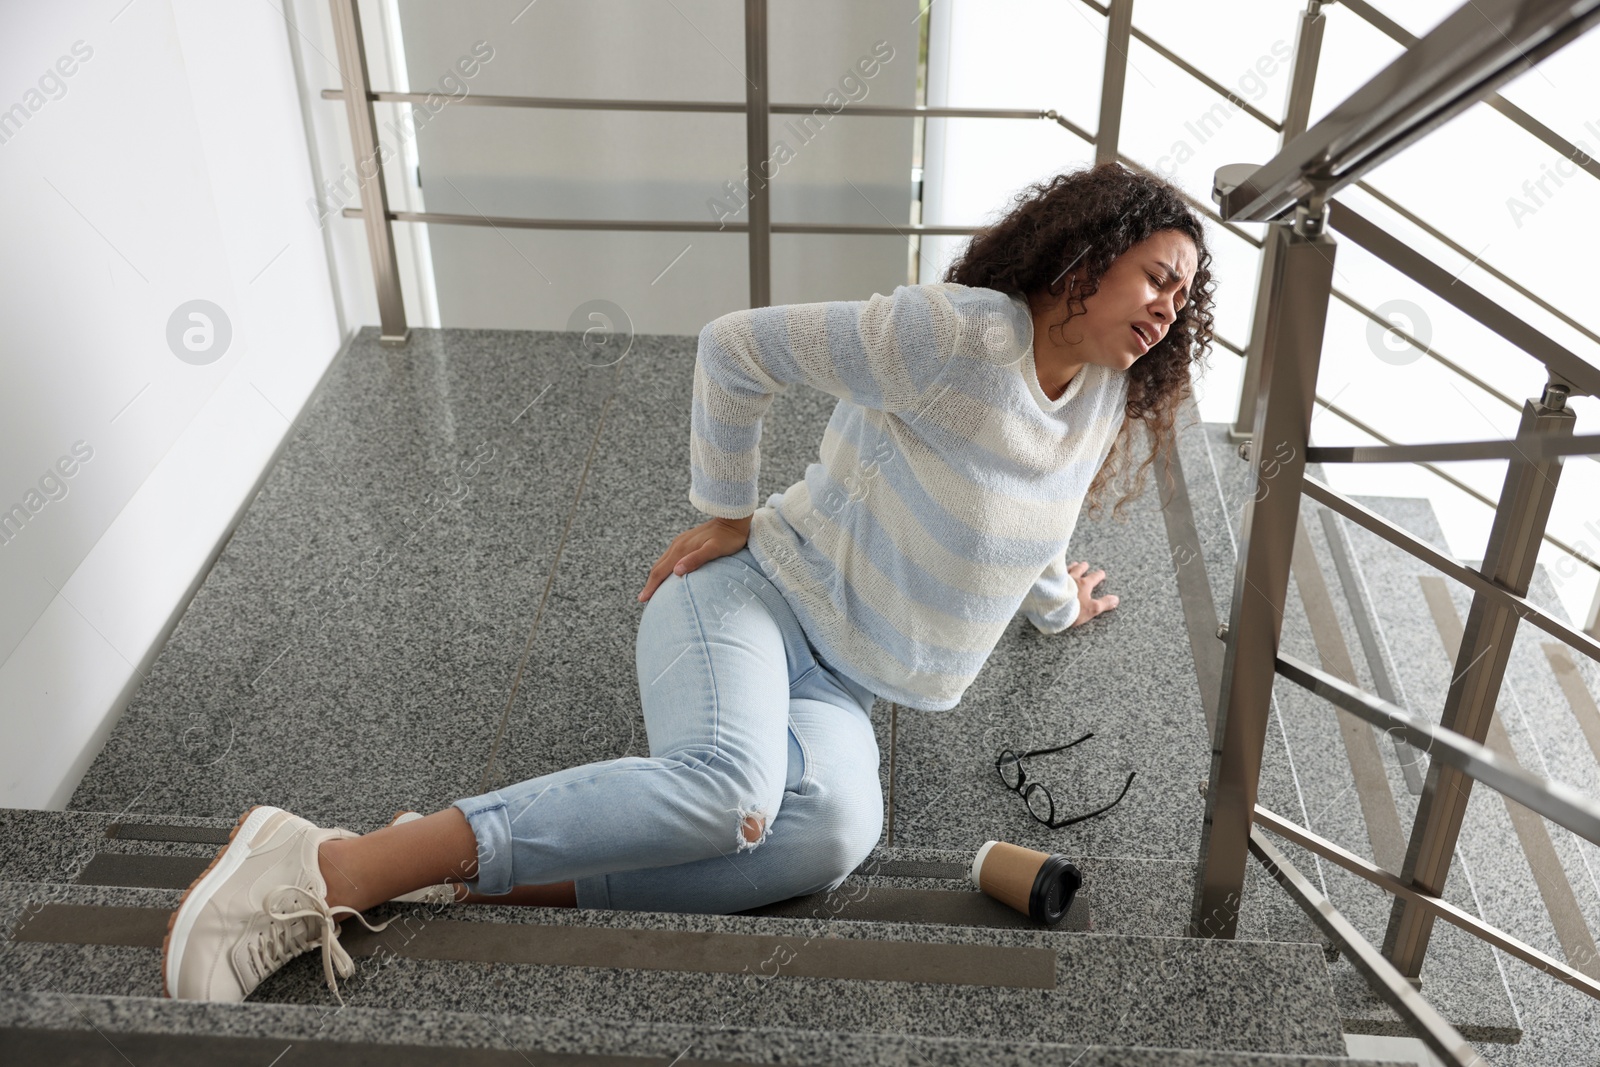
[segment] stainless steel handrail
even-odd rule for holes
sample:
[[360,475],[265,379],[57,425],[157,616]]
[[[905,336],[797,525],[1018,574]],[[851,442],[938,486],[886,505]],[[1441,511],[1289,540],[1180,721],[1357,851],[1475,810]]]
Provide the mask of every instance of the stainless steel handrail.
[[[745,114],[748,105],[736,102],[570,97],[552,97],[502,94],[469,94],[450,98],[450,106],[506,107],[511,108]],[[847,108],[849,114],[885,117],[1000,118],[1032,119],[1054,118],[1054,112],[1037,109],[870,105],[850,103]],[[421,104],[434,102],[441,94],[368,90],[366,96],[371,102]],[[834,111],[824,104],[775,103],[766,105],[768,112],[774,114],[811,114]],[[319,97],[328,100],[343,100],[345,95],[341,89],[322,89]]]
[[[655,232],[703,232],[750,233],[751,223],[660,220],[535,218],[516,216],[465,215],[456,213],[388,211],[389,221],[531,229]],[[452,105],[519,108],[728,113],[746,114],[749,104],[733,102],[579,98],[498,94],[452,96]],[[850,105],[848,112],[855,115],[930,118],[993,118],[1053,120],[1088,143],[1097,144],[1097,138],[1052,109],[931,107],[921,106]],[[767,223],[769,233],[928,236],[962,236],[978,232],[982,226],[937,226],[910,224]],[[1128,32],[1219,95],[1232,98],[1228,90],[1144,32],[1130,25]],[[1429,347],[1418,343],[1418,348],[1457,374],[1514,408],[1517,403]],[[1251,245],[1261,248],[1263,241],[1226,220],[1208,206],[1184,194],[1191,206]],[[369,102],[428,103],[435,94],[366,90]],[[766,105],[769,113],[810,114],[829,109],[823,104],[786,103]],[[1372,320],[1392,329],[1369,307],[1337,289],[1335,295]],[[1277,132],[1287,127],[1238,101],[1252,117]],[[1218,344],[1248,359],[1248,343],[1242,346],[1219,337]],[[344,207],[341,217],[364,218],[364,207]],[[345,100],[343,89],[323,89],[322,99]],[[1153,173],[1118,151],[1119,161],[1146,173]],[[1366,190],[1398,210],[1405,210],[1362,182]],[[1547,305],[1546,309],[1583,330],[1571,317]],[[1080,1],[1104,15],[1110,10],[1090,0]],[[1491,273],[1516,286],[1496,270]],[[1430,227],[1431,235],[1449,240]]]
[[[1501,113],[1565,158],[1573,162],[1594,178],[1600,179],[1600,162],[1497,93],[1491,93],[1482,101],[1485,105]],[[1347,8],[1404,47],[1409,49],[1418,38],[1363,0],[1341,0],[1341,6]]]
[[1254,828],[1249,837],[1249,849],[1268,872],[1366,979],[1370,987],[1385,1000],[1447,1067],[1478,1067],[1484,1062],[1462,1035],[1427,1001],[1291,863]]
[[[364,222],[380,317],[380,344],[404,345],[409,338],[392,230],[388,220],[388,199],[380,161],[376,120],[371,103],[364,98],[364,92],[370,85],[358,7],[356,0],[331,0],[333,25],[339,59],[339,69],[344,89],[347,121],[355,159],[358,191],[362,205],[372,208]],[[375,162],[370,168],[360,164],[367,161]]]
[[[1355,185],[1491,276],[1591,340],[1600,343],[1599,335],[1527,288],[1364,180],[1358,180]],[[1311,0],[1300,24],[1294,65],[1283,144],[1304,129],[1304,115],[1309,106],[1322,25],[1319,0]],[[1495,92],[1483,100],[1571,161],[1581,157],[1584,170],[1600,179],[1600,163]],[[1254,416],[1255,390],[1259,352],[1253,345],[1241,392],[1238,416],[1229,435],[1235,440],[1247,439]],[[1361,0],[1349,0],[1343,5],[1409,49],[1418,39]],[[1411,344],[1512,407],[1519,410],[1521,405],[1490,387],[1412,337],[1406,338]],[[1394,327],[1337,289],[1334,295],[1390,329]],[[1258,325],[1263,313],[1258,311]]]
[[769,149],[768,126],[769,114],[768,79],[767,0],[744,0],[746,111],[746,196],[750,300],[752,308],[765,306],[771,303],[771,209],[768,176],[763,172]]
[[1095,160],[1097,165],[1118,160],[1122,110],[1128,62],[1128,46],[1132,25],[1133,0],[1110,0],[1107,15],[1106,46],[1104,53],[1100,105],[1095,141]]
[[[1051,119],[1096,148],[1096,157],[1152,173],[1118,150],[1127,43],[1138,41],[1282,136],[1277,156],[1221,197],[1222,213],[1184,196],[1208,218],[1265,252],[1257,316],[1248,360],[1240,423],[1248,400],[1256,439],[1299,442],[1291,460],[1269,474],[1262,460],[1257,477],[1278,476],[1287,490],[1256,514],[1256,500],[1247,505],[1217,721],[1196,911],[1227,887],[1242,888],[1242,862],[1251,851],[1343,946],[1368,978],[1446,1058],[1471,1051],[1383,962],[1266,842],[1252,824],[1267,700],[1279,669],[1316,689],[1457,755],[1492,784],[1496,769],[1473,737],[1458,742],[1353,689],[1342,691],[1299,661],[1274,658],[1278,626],[1288,575],[1282,530],[1293,529],[1302,490],[1471,586],[1481,599],[1529,621],[1594,658],[1600,643],[1550,617],[1513,590],[1458,564],[1304,475],[1305,461],[1380,458],[1378,450],[1306,451],[1327,297],[1331,293],[1376,320],[1375,312],[1332,287],[1329,221],[1346,236],[1377,243],[1418,274],[1428,274],[1392,238],[1331,196],[1352,181],[1462,254],[1461,247],[1360,180],[1360,175],[1600,20],[1600,0],[1473,0],[1479,27],[1464,6],[1310,130],[1304,130],[1323,24],[1319,0],[1310,0],[1300,22],[1292,94],[1281,123],[1238,100],[1219,83],[1131,24],[1132,0],[1082,1],[1110,20],[1099,129],[1093,136],[1053,110],[850,106],[852,115]],[[771,223],[764,181],[752,189],[750,223],[547,219],[388,211],[380,167],[361,180],[363,208],[345,208],[344,216],[363,218],[373,257],[385,343],[404,343],[406,334],[390,226],[394,220],[530,228],[747,232],[750,236],[752,306],[767,302],[770,233],[971,234],[982,227]],[[747,162],[758,175],[767,115],[813,113],[832,108],[767,102],[765,0],[745,0],[747,92],[745,103],[498,96],[461,96],[452,102],[474,106],[744,113]],[[331,0],[345,86],[321,96],[345,101],[358,163],[377,159],[374,102],[430,102],[430,94],[372,92],[367,78],[355,0]],[[1476,291],[1463,308],[1551,367],[1553,379],[1575,391],[1600,393],[1600,372]],[[1394,895],[1453,922],[1446,903],[1388,871]],[[1495,779],[1548,808],[1573,801],[1527,780]],[[1494,94],[1490,103],[1553,146],[1549,130]],[[1590,338],[1600,337],[1487,265],[1492,274]],[[1233,221],[1276,222],[1294,210],[1294,228],[1274,227],[1266,240],[1247,233]],[[1589,991],[1569,970],[1524,946],[1522,957]],[[1504,402],[1516,403],[1421,344],[1426,353]],[[1400,446],[1381,458],[1441,456],[1429,446]],[[1253,374],[1275,361],[1282,363],[1263,391]],[[1233,911],[1220,934],[1232,936],[1239,894],[1226,896]],[[1547,463],[1570,450],[1538,447],[1534,454]],[[1516,940],[1477,923],[1479,936]],[[1543,537],[1542,516],[1521,525]],[[1358,0],[1345,0],[1364,17],[1376,14]],[[1258,417],[1254,407],[1257,390],[1268,400]],[[1503,498],[1496,516],[1521,505]],[[1569,822],[1594,815],[1577,807]]]
[[[1600,393],[1600,371],[1482,295],[1445,282],[1442,272],[1331,195],[1521,70],[1600,21],[1600,0],[1471,0],[1269,161],[1240,177],[1237,167],[1218,171],[1215,194],[1225,219],[1289,222],[1273,227],[1264,270],[1269,301],[1261,327],[1260,404],[1253,410],[1256,491],[1245,505],[1219,697],[1191,933],[1233,937],[1235,926],[1201,927],[1218,915],[1234,915],[1242,895],[1245,852],[1260,853],[1256,798],[1274,678],[1283,675],[1369,722],[1397,732],[1434,753],[1401,871],[1392,877],[1411,892],[1397,893],[1382,951],[1402,976],[1417,980],[1472,785],[1476,779],[1592,841],[1600,841],[1600,805],[1559,783],[1546,782],[1494,757],[1485,744],[1517,625],[1524,619],[1599,662],[1600,641],[1554,618],[1526,598],[1564,456],[1596,448],[1596,441],[1572,438],[1571,392]],[[1362,244],[1544,363],[1551,374],[1542,396],[1525,400],[1515,440],[1381,449],[1310,449],[1308,433],[1336,248],[1330,229]],[[1474,590],[1441,722],[1437,727],[1278,650],[1296,527],[1303,496],[1317,500]],[[1481,569],[1467,568],[1304,473],[1307,461],[1460,459],[1491,454],[1507,460],[1506,475]]]
[[1371,446],[1307,446],[1306,462],[1388,463],[1430,461],[1434,462],[1522,458],[1527,459],[1561,457],[1600,452],[1600,435],[1583,435],[1558,439],[1541,437],[1420,444]]
[[1393,896],[1413,901],[1466,932],[1530,964],[1557,979],[1599,1000],[1600,983],[1522,941],[1509,933],[1483,921],[1440,897],[1418,891],[1393,872],[1383,869],[1307,829],[1257,804],[1254,815],[1255,824],[1268,830],[1368,881]]
[[[1413,461],[1419,466],[1491,509],[1495,510],[1499,506],[1495,500],[1430,462],[1424,461]],[[1314,401],[1364,433],[1375,438],[1387,446],[1400,444],[1325,398],[1318,396]],[[1542,539],[1588,567],[1600,571],[1600,563],[1562,539],[1545,531]],[[1600,457],[1590,455],[1588,459],[1600,461]]]
[[[462,215],[450,213],[390,211],[389,218],[395,221],[436,223],[530,229],[662,232],[708,232],[745,233],[750,231],[750,223],[683,220],[662,220],[533,218],[518,216]],[[767,228],[774,233],[886,235],[969,235],[982,228],[970,226],[945,226],[933,224],[876,224],[771,222]],[[343,217],[358,218],[363,217],[363,208],[346,206],[341,213]]]
[[1570,786],[1538,777],[1450,729],[1430,723],[1290,654],[1280,652],[1276,659],[1277,673],[1388,733],[1397,732],[1416,748],[1507,796],[1532,811],[1596,844],[1600,844],[1600,804]]
[[1303,493],[1391,543],[1480,594],[1496,599],[1521,619],[1528,621],[1592,659],[1600,662],[1600,640],[1572,627],[1551,615],[1522,596],[1503,588],[1475,569],[1465,567],[1430,545],[1311,476],[1304,476]]
[[1261,222],[1278,220],[1303,201],[1318,207],[1338,191],[1600,22],[1600,0],[1474,0],[1454,12],[1239,186],[1230,190],[1223,199],[1224,217]]

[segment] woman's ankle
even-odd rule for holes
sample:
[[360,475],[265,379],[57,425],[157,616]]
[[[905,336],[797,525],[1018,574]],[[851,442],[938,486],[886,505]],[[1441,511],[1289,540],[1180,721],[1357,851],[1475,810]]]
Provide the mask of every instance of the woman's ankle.
[[335,838],[322,842],[318,849],[319,866],[326,888],[326,902],[330,908],[342,906],[364,910],[368,905],[359,898],[360,888],[349,869],[354,865],[350,862],[345,846],[346,841]]

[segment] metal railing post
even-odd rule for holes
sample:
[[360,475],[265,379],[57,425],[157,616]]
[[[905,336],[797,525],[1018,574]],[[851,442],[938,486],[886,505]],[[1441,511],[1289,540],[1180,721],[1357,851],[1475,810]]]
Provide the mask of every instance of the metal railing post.
[[764,307],[771,304],[771,223],[769,185],[767,171],[769,155],[768,129],[769,103],[767,30],[768,26],[766,0],[745,0],[745,69],[747,85],[746,115],[747,121],[747,156],[749,223],[748,237],[751,308]]
[[1261,403],[1257,411],[1252,444],[1253,491],[1243,513],[1209,780],[1189,936],[1234,937],[1246,866],[1300,502],[1307,441],[1331,288],[1336,244],[1325,231],[1326,206],[1319,202],[1314,209],[1299,205],[1292,224],[1273,224],[1269,243],[1276,246],[1266,304],[1268,311],[1260,369]]
[[[1301,14],[1297,27],[1290,86],[1280,138],[1280,149],[1306,129],[1327,16],[1321,13],[1322,0],[1308,0],[1308,6]],[[1245,357],[1238,410],[1235,422],[1229,431],[1229,439],[1236,441],[1248,440],[1255,421],[1262,347],[1264,342],[1268,307],[1267,295],[1273,271],[1273,242],[1267,242],[1263,249],[1252,327]]]
[[1131,34],[1133,0],[1111,0],[1108,16],[1107,43],[1104,59],[1101,104],[1095,139],[1097,165],[1117,161],[1119,137],[1128,60],[1127,53]]
[[[1486,740],[1519,622],[1518,614],[1499,599],[1477,591],[1469,609],[1440,724],[1481,745]],[[1523,597],[1528,590],[1561,470],[1560,457],[1534,461],[1510,459],[1480,572],[1498,585]],[[1431,761],[1401,871],[1402,879],[1422,892],[1441,897],[1473,784],[1472,778],[1436,759]],[[1385,934],[1383,951],[1401,973],[1418,984],[1435,916],[1420,905],[1396,898]],[[1525,401],[1518,435],[1572,434],[1576,416],[1565,404],[1567,389],[1552,383],[1542,397]]]
[[356,0],[330,0],[344,98],[351,137],[363,220],[371,259],[380,320],[380,342],[389,345],[405,345],[409,336],[403,302],[374,111],[369,94],[371,90]]

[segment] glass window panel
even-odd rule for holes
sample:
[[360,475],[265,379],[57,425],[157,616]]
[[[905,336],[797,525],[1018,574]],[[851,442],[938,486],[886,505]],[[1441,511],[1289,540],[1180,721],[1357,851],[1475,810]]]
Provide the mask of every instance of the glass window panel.
[[[1600,213],[1600,182],[1576,172],[1560,179],[1558,155],[1495,111],[1481,105],[1467,111],[1368,174],[1366,182],[1468,248],[1465,258],[1396,220],[1385,228],[1404,225],[1414,242],[1465,284],[1484,293],[1591,361],[1600,363],[1600,346],[1479,268],[1487,262],[1597,332],[1600,326],[1593,298],[1594,284],[1575,260],[1584,256],[1571,239]],[[1373,203],[1357,188],[1339,194],[1353,205]],[[1374,205],[1362,212],[1384,210]]]
[[[520,12],[486,4],[443,5],[429,0],[399,0],[409,77],[415,92],[432,88],[474,41],[487,41],[495,55],[470,82],[473,93],[612,98],[695,99],[743,102],[743,15],[722,0],[675,0],[670,4],[641,3],[636,0],[541,0]],[[775,10],[769,31],[774,59],[781,52],[780,10]],[[790,87],[774,82],[785,91],[773,98],[788,98]],[[768,61],[774,77],[780,72],[776,62]]]
[[1308,122],[1313,125],[1405,51],[1400,45],[1352,12],[1333,5],[1325,10],[1327,16]]
[[[1372,4],[1378,10],[1414,35],[1419,36],[1425,35],[1461,6],[1461,0],[1406,0],[1402,3],[1386,2]],[[1362,17],[1347,8],[1345,12],[1356,19]]]
[[[924,194],[924,221],[929,224],[984,226],[1007,214],[1025,186],[1093,163],[1093,148],[1057,124],[993,119],[929,119]],[[920,282],[938,281],[970,238],[964,236],[930,236],[922,239],[922,256],[919,262]]]
[[943,70],[934,68],[929,86],[930,106],[1053,109],[1093,135],[1097,124],[1104,64],[1106,19],[1077,0],[985,0],[981,3],[940,1],[931,8],[934,18],[929,50],[949,50],[950,60]]
[[[426,211],[490,216],[747,222],[750,185],[743,113],[487,108],[448,104],[426,120],[415,138]],[[767,165],[774,222],[823,221],[909,225],[912,193],[912,118],[850,115],[851,105],[909,106],[915,102],[920,21],[917,0],[865,6],[833,0],[824,4],[772,5],[769,29],[769,98],[772,103],[820,105],[820,112],[770,115]],[[469,82],[470,94],[745,102],[743,9],[718,0],[684,0],[667,6],[630,0],[545,0],[522,11],[512,22],[475,4],[466,9],[402,0],[407,73],[414,88],[429,88],[479,39],[495,50]],[[439,225],[427,228],[443,326],[560,329],[579,302],[602,295],[626,308],[637,331],[697,333],[704,322],[750,301],[745,235],[738,233],[652,233],[648,231],[508,231]],[[800,300],[789,263],[804,261],[825,285],[858,298],[906,281],[907,239],[809,235],[781,248],[774,238],[773,301]],[[697,280],[705,296],[690,301],[668,291],[679,274]],[[508,284],[523,296],[499,303]],[[380,105],[380,124],[400,106]]]
[[[1137,0],[1133,10],[1134,26],[1222,85],[1274,119],[1282,118],[1296,31],[1302,6],[1280,0],[1228,0],[1225,17],[1220,6],[1186,0]],[[1178,97],[1166,106],[1177,106],[1188,97]]]
[[[626,312],[636,334],[663,333],[694,337],[706,323],[720,315],[748,305],[748,252],[744,234],[499,229],[480,226],[429,226],[434,262],[453,268],[436,270],[439,306],[445,327],[516,330],[566,330],[573,310],[596,297],[612,301]],[[779,300],[780,245],[774,236],[774,297]]]
[[[1215,169],[1232,162],[1266,162],[1277,150],[1278,134],[1255,120],[1229,99],[1221,97],[1139,41],[1131,43],[1120,143],[1123,154],[1171,181],[1203,205],[1212,205],[1211,192]],[[1241,347],[1248,342],[1259,253],[1256,248],[1221,225],[1207,221],[1207,229],[1214,257],[1213,270],[1217,284],[1216,329]],[[1247,223],[1241,228],[1259,239],[1264,227]]]
[[[1591,158],[1600,157],[1600,32],[1592,30],[1500,88],[1501,95],[1553,130]],[[1516,128],[1510,119],[1502,116],[1499,120],[1512,128]],[[1568,162],[1563,167],[1564,174],[1576,169]]]

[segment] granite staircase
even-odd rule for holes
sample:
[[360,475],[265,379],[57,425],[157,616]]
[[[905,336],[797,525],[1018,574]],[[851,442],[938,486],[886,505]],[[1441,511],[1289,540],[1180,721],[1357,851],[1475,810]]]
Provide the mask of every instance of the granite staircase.
[[[394,908],[388,931],[344,935],[359,968],[335,1004],[313,955],[296,960],[237,1006],[162,999],[158,952],[167,914],[247,805],[272,802],[323,823],[370,831],[401,807],[432,810],[491,785],[593,760],[647,752],[632,656],[645,569],[675,534],[701,520],[685,498],[693,338],[640,335],[620,361],[591,366],[570,334],[418,329],[405,351],[384,348],[369,328],[341,356],[65,812],[0,812],[0,1058],[9,1063],[667,1064],[681,1062],[815,1064],[1308,1065],[1346,1059],[1343,1034],[1393,1025],[1278,888],[1253,868],[1238,940],[1185,939],[1208,763],[1207,730],[1174,548],[1192,543],[1227,602],[1228,489],[1246,469],[1203,456],[1205,426],[1182,436],[1193,523],[1175,533],[1152,482],[1121,520],[1084,518],[1074,553],[1107,570],[1122,605],[1092,625],[1047,637],[1018,617],[960,706],[942,714],[875,705],[887,814],[884,841],[840,889],[732,915],[504,907]],[[1309,824],[1355,848],[1363,807],[1339,796],[1342,749],[1316,750],[1310,710],[1284,701],[1262,801]],[[964,884],[973,851],[991,837],[1070,855],[1085,883],[1063,923],[1043,929]],[[1127,799],[1104,816],[1054,832],[1033,821],[993,774],[1000,745],[1043,747],[1092,729],[1097,739],[1039,774],[1063,805],[1097,806],[1138,770]],[[1496,959],[1473,945],[1451,948],[1440,933],[1437,986],[1458,1026],[1503,1041],[1518,1023]],[[777,398],[765,425],[761,498],[798,480],[814,453],[833,400],[797,389]],[[1329,896],[1367,926],[1381,916],[1327,869]],[[1383,764],[1398,819],[1409,796],[1400,770]],[[1391,664],[1415,702],[1427,687]],[[1481,894],[1488,870],[1470,863]]]
[[[1438,724],[1471,593],[1384,540],[1303,497],[1281,639],[1282,649]],[[1386,869],[1400,871],[1427,769],[1426,756],[1279,677],[1264,759],[1259,804]],[[1486,788],[1474,788],[1444,896],[1453,903],[1591,977],[1600,977],[1593,931],[1600,930],[1600,850]],[[1600,1063],[1600,1003],[1446,923],[1437,922],[1422,973],[1421,993],[1492,1063],[1546,1067]],[[1600,667],[1527,624],[1518,629],[1488,746],[1542,776],[1600,795]],[[1180,435],[1180,451],[1209,589],[1223,618],[1231,598],[1237,534],[1244,504],[1257,487],[1225,425],[1191,423]],[[1281,848],[1374,945],[1381,945],[1392,899],[1369,883],[1291,843]],[[1403,1034],[1406,1028],[1342,958],[1329,966],[1346,1033]],[[1427,499],[1355,496],[1356,500],[1447,554],[1451,552]],[[1304,915],[1281,897],[1262,896],[1268,926],[1287,941],[1313,936]],[[1539,567],[1529,597],[1566,620],[1549,573]],[[1319,464],[1308,464],[1307,474],[1328,481]]]

